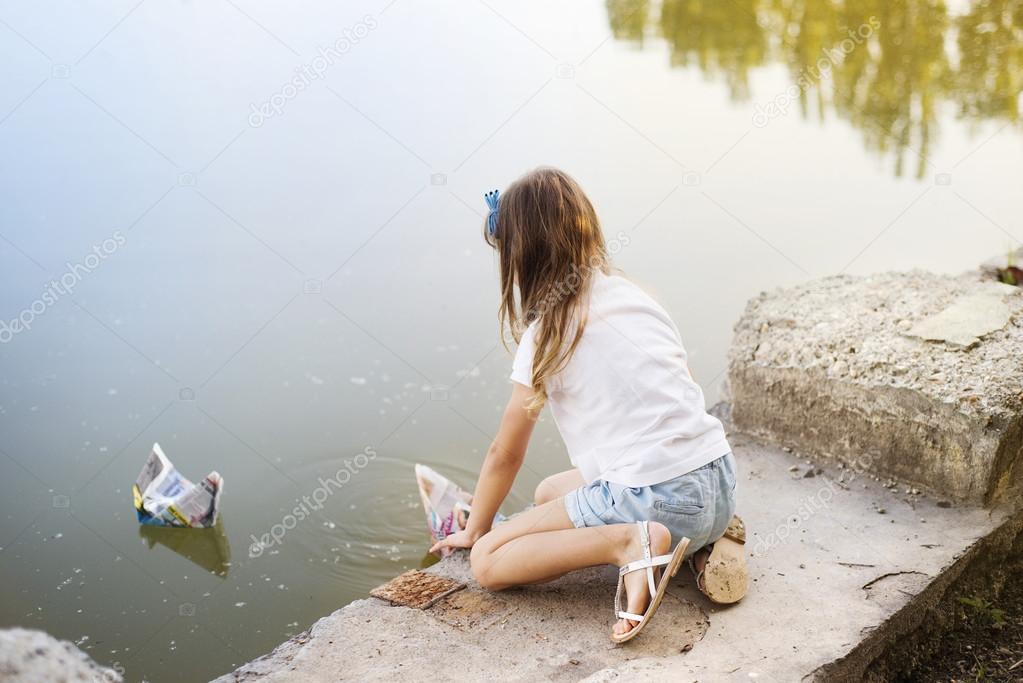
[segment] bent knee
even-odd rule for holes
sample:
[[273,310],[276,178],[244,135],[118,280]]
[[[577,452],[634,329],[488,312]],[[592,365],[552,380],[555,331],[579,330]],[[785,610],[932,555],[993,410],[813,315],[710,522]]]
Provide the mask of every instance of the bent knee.
[[534,505],[539,506],[551,501],[558,497],[558,493],[551,481],[551,477],[547,477],[540,482],[537,486],[534,493]]
[[571,491],[581,486],[585,483],[578,470],[569,470],[543,478],[534,492],[534,503],[539,506],[565,496]]
[[493,569],[494,561],[494,556],[492,551],[486,543],[477,542],[472,549],[470,553],[470,566],[474,577],[478,584],[484,589],[490,591],[499,591],[507,586],[497,582]]

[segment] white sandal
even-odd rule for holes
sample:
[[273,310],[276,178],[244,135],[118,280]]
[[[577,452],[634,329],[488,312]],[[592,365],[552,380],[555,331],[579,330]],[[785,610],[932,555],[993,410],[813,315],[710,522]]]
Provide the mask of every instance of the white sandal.
[[[623,634],[612,634],[611,639],[616,643],[623,643],[635,637],[652,618],[665,594],[670,578],[674,576],[682,564],[683,558],[690,542],[688,538],[683,538],[677,545],[672,553],[653,557],[650,545],[649,521],[637,522],[644,554],[643,559],[631,562],[620,568],[614,606],[616,618],[639,622],[631,630]],[[647,572],[648,587],[650,592],[650,601],[644,613],[640,615],[627,612],[621,609],[621,599],[623,591],[625,574],[643,570]],[[665,567],[659,582],[654,579],[654,567]]]

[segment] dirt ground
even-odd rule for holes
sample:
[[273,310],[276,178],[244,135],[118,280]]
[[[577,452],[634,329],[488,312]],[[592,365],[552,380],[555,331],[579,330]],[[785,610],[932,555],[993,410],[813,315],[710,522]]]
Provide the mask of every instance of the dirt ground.
[[936,654],[899,683],[919,683],[944,682],[950,683],[979,682],[1023,682],[1023,570],[1017,567],[1006,582],[1000,598],[992,603],[962,595],[970,604],[958,600],[955,612],[955,625],[942,639]]

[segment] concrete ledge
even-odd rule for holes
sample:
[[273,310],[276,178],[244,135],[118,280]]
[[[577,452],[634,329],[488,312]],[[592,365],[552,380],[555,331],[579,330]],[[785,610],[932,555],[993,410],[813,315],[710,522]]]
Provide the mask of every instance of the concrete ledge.
[[753,298],[737,325],[730,355],[729,379],[733,420],[740,431],[906,481],[951,499],[989,503],[1000,499],[1020,477],[1023,434],[1023,289],[985,280],[974,274],[955,278],[919,272],[889,273],[863,278],[837,276]]
[[927,618],[928,610],[950,590],[951,576],[970,573],[970,565],[984,555],[976,549],[981,539],[1020,521],[1005,510],[938,505],[939,500],[889,487],[867,475],[803,457],[732,434],[740,475],[740,512],[747,521],[753,583],[747,599],[732,608],[716,608],[694,589],[688,570],[684,568],[649,629],[627,646],[615,646],[609,641],[615,580],[613,569],[600,568],[574,573],[554,583],[493,594],[481,590],[470,575],[463,552],[428,569],[469,585],[426,610],[395,607],[376,599],[358,601],[317,622],[309,631],[216,682],[291,683],[301,681],[431,681],[456,675],[467,680],[561,680],[610,681],[627,675],[636,680],[764,681],[857,681],[883,664],[887,645],[907,637]]
[[490,594],[474,583],[463,552],[429,569],[468,586],[420,610],[394,606],[379,600],[360,600],[317,622],[309,631],[219,680],[234,681],[434,680],[454,675],[471,679],[608,681],[628,676],[638,681],[673,680],[881,681],[910,671],[915,657],[942,626],[956,595],[996,592],[999,566],[1018,561],[1023,550],[1023,511],[997,504],[1023,476],[1023,291],[970,275],[956,278],[911,272],[862,278],[836,277],[756,298],[739,321],[730,358],[731,406],[724,406],[723,419],[739,431],[731,435],[740,473],[739,511],[746,519],[753,586],[743,603],[723,610],[706,601],[683,570],[648,631],[629,644],[615,647],[609,640],[615,571],[602,567],[574,573],[550,584]]
[[[888,627],[868,633],[861,643],[840,660],[823,667],[816,673],[818,678],[829,681],[840,680],[839,674],[845,675],[845,680],[883,683],[912,674],[916,665],[935,652],[941,636],[954,620],[959,597],[983,597],[996,604],[1007,579],[1023,567],[1023,513],[1009,514],[997,528],[976,543],[936,578],[907,606],[891,617]],[[849,678],[847,674],[851,671],[861,671],[859,678]]]

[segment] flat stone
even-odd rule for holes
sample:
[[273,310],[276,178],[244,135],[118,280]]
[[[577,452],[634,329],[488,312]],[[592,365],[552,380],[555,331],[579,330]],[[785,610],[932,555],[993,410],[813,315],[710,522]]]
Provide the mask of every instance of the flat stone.
[[946,342],[954,346],[969,348],[979,343],[982,337],[1004,328],[1011,318],[1014,309],[1005,302],[1008,286],[998,283],[993,283],[985,291],[964,295],[956,299],[952,304],[935,315],[925,318],[911,327],[906,334],[930,341]]
[[463,583],[431,573],[417,570],[410,570],[382,585],[371,590],[369,595],[389,602],[393,605],[399,605],[419,609],[426,609],[445,597],[466,587]]
[[[466,552],[459,552],[426,570],[469,586],[425,610],[396,608],[378,600],[359,600],[318,621],[307,632],[215,682],[308,683],[347,681],[433,681],[440,679],[524,681],[711,681],[717,682],[891,680],[892,667],[908,666],[910,657],[886,657],[887,648],[933,620],[935,605],[954,604],[958,577],[980,574],[987,583],[995,571],[982,563],[1002,560],[989,549],[1021,547],[1023,521],[1003,509],[991,510],[967,505],[944,509],[926,495],[907,497],[866,475],[823,463],[815,479],[791,478],[788,468],[806,460],[735,433],[731,437],[738,465],[739,513],[746,523],[752,587],[741,603],[728,607],[714,605],[695,589],[688,566],[679,572],[657,614],[641,635],[623,647],[610,642],[616,571],[608,566],[573,572],[552,583],[486,594],[472,579]],[[887,515],[877,515],[874,506],[887,508]]]
[[993,503],[1023,480],[1023,290],[970,274],[958,277],[912,272],[881,274],[869,277],[835,276],[762,295],[750,301],[736,328],[728,366],[733,418],[738,429],[796,449],[844,462],[953,499]]

